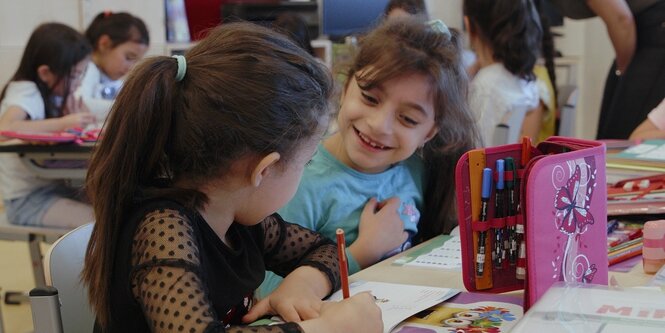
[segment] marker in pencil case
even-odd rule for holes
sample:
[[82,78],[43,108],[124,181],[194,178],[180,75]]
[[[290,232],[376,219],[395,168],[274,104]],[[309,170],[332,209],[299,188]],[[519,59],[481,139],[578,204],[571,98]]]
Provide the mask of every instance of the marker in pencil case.
[[[480,221],[487,223],[488,213],[488,207],[491,188],[492,170],[489,168],[484,168],[482,175],[481,209],[480,216]],[[483,276],[484,272],[485,255],[486,231],[479,231],[476,260],[476,276]]]
[[[506,180],[506,186],[508,194],[508,201],[507,208],[508,206],[507,216],[515,217],[516,207],[517,209],[515,181],[517,178],[514,160],[512,157],[505,158],[505,165],[506,173],[512,175],[511,179]],[[518,244],[515,232],[515,225],[507,227],[508,239],[508,254],[509,264],[512,266],[516,265],[518,254]]]
[[[504,210],[505,210],[504,193],[504,159],[500,159],[496,161],[496,167],[497,177],[495,193],[495,218],[501,218],[505,217]],[[501,268],[505,257],[505,250],[503,242],[502,228],[494,228],[495,233],[493,259],[495,268]]]

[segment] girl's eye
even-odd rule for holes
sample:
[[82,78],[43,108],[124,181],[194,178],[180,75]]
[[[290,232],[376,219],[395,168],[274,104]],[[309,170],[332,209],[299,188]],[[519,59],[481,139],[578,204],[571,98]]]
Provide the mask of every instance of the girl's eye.
[[414,120],[414,119],[404,115],[400,117],[402,118],[402,120],[407,124],[413,126],[415,126],[419,124],[418,121]]
[[363,99],[369,103],[374,105],[377,104],[378,104],[378,100],[375,98],[364,92],[362,92]]

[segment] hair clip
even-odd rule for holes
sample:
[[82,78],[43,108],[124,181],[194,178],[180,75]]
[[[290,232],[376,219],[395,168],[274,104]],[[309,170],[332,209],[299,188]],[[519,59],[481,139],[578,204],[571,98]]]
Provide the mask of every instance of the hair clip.
[[105,10],[104,13],[104,17],[107,18],[112,15],[112,11],[110,10]]
[[172,57],[176,59],[177,61],[177,72],[175,78],[176,82],[178,82],[182,80],[185,76],[187,68],[186,59],[183,55],[173,55]]
[[447,26],[442,20],[438,19],[434,19],[434,20],[427,21],[426,24],[428,25],[434,30],[450,37],[451,35],[449,28]]

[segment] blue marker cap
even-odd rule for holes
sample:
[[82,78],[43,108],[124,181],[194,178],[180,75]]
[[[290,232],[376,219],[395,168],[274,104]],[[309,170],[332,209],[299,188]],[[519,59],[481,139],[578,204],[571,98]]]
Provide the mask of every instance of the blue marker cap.
[[504,159],[500,159],[496,161],[496,168],[498,175],[498,177],[496,187],[497,190],[503,190],[504,188]]
[[490,198],[491,186],[492,174],[492,170],[489,168],[485,168],[483,169],[482,182],[482,189],[481,198],[484,199],[488,199]]

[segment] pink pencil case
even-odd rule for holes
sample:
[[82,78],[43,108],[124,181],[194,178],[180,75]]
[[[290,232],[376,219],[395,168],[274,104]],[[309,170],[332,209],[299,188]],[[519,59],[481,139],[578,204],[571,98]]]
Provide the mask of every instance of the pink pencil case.
[[[462,251],[463,281],[469,291],[498,293],[524,289],[524,304],[527,309],[555,282],[586,283],[606,285],[608,281],[606,185],[605,176],[605,146],[602,142],[562,137],[551,137],[534,148],[527,139],[521,144],[512,144],[469,151],[459,159],[456,169],[456,188]],[[512,209],[496,208],[498,181],[500,177],[505,183],[513,182],[515,198]],[[482,170],[486,167],[492,169],[493,176],[485,221],[481,221]],[[514,171],[504,171],[499,176],[497,159],[506,165],[510,157],[514,163]],[[479,253],[480,233],[485,235],[485,254]],[[511,206],[511,200],[507,200],[509,190],[504,184],[503,205]],[[498,244],[502,244],[503,251],[495,250]],[[479,276],[479,265],[485,268]],[[519,257],[521,239],[523,251]]]

